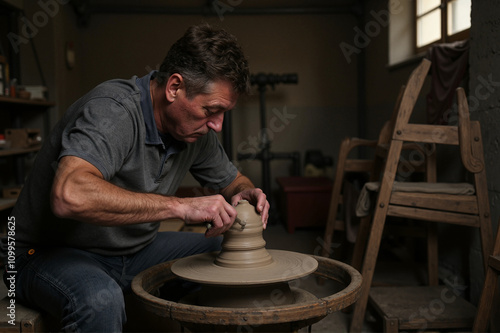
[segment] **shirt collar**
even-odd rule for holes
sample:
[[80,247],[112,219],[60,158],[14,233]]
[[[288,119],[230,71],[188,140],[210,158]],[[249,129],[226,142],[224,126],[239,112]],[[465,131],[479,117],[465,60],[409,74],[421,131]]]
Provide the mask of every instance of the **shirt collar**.
[[152,71],[147,75],[136,79],[136,84],[141,91],[141,95],[140,104],[143,114],[146,130],[146,136],[145,140],[146,144],[150,144],[154,145],[163,144],[157,130],[155,122],[150,92],[150,81],[156,71]]
[[140,78],[136,78],[136,84],[141,92],[140,104],[143,114],[146,130],[146,134],[145,143],[152,145],[162,145],[166,149],[173,148],[174,151],[177,152],[185,148],[186,144],[183,142],[178,141],[174,139],[169,135],[160,135],[156,126],[150,92],[150,81],[156,75],[157,71],[152,71],[148,74]]

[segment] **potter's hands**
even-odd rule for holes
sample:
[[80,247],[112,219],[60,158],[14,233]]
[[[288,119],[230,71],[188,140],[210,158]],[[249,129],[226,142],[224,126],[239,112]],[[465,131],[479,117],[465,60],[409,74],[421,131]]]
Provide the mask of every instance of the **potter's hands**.
[[237,213],[234,207],[227,202],[222,195],[214,195],[210,196],[207,196],[191,198],[185,198],[179,199],[183,205],[184,209],[183,210],[184,220],[186,224],[193,224],[210,223],[211,228],[206,231],[205,236],[208,237],[214,237],[223,233],[231,227],[235,220]]
[[235,195],[231,199],[231,205],[236,206],[240,200],[247,200],[255,207],[257,211],[261,216],[264,230],[267,225],[269,214],[270,205],[266,198],[266,194],[262,190],[258,188],[251,188],[244,190]]

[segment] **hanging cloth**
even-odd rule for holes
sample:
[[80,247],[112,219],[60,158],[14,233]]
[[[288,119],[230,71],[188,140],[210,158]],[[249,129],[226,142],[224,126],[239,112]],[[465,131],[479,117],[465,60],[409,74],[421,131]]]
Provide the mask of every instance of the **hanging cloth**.
[[455,96],[455,92],[457,88],[466,76],[468,68],[469,52],[469,40],[450,43],[437,44],[429,48],[425,57],[432,62],[431,73],[432,78],[430,91],[427,96],[427,120],[429,124],[433,124],[446,125],[448,118],[447,110],[451,107]]

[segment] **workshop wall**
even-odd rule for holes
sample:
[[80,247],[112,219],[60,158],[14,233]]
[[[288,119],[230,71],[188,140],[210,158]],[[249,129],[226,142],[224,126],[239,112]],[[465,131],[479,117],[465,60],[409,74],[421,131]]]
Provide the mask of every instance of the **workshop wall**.
[[[349,40],[351,32],[344,28],[356,26],[356,19],[352,14],[308,15],[296,15],[218,16],[92,14],[85,26],[77,26],[78,20],[71,5],[61,5],[33,37],[51,97],[58,104],[51,117],[52,127],[71,103],[100,82],[114,78],[128,78],[134,75],[143,75],[158,67],[171,44],[184,33],[188,26],[205,21],[228,30],[238,38],[249,60],[252,73],[262,72],[280,74],[297,72],[299,81],[296,85],[277,85],[273,91],[269,86],[266,96],[267,117],[273,152],[300,152],[303,160],[306,151],[312,149],[322,150],[325,155],[336,157],[342,137],[357,135],[357,116],[356,57],[347,64],[339,46],[342,41]],[[241,99],[232,114],[233,136],[233,158],[238,152],[251,153],[259,151],[260,130],[259,99],[257,88],[253,87],[253,95]],[[23,60],[23,83],[28,84],[41,84],[30,44],[23,44],[21,53]],[[261,163],[257,159],[238,162],[238,167],[254,181],[257,186],[261,186]],[[277,186],[273,178],[290,175],[291,161],[276,160],[271,162],[272,168],[273,187]],[[25,15],[29,19],[44,11],[37,2],[26,2]],[[74,66],[69,68],[66,63],[66,46],[72,44],[75,57]],[[193,179],[187,179],[186,184],[193,184]]]
[[[135,74],[142,75],[158,67],[171,44],[184,33],[188,26],[205,21],[228,30],[236,36],[248,57],[252,74],[261,72],[278,74],[298,73],[298,85],[277,85],[273,91],[269,86],[266,94],[267,119],[272,143],[271,150],[277,152],[299,151],[302,155],[309,149],[319,149],[332,156],[336,155],[340,139],[348,135],[356,135],[356,63],[346,66],[338,45],[345,38],[343,26],[355,24],[351,15],[284,15],[236,16],[226,15],[222,20],[218,17],[154,15],[95,15],[81,34],[84,47],[82,54],[85,72],[82,78],[84,87],[89,88],[101,81],[114,77],[128,77]],[[260,134],[259,97],[256,87],[253,87],[251,96],[241,99],[232,114],[233,138],[233,158],[238,153],[256,153],[259,149]],[[238,163],[239,168],[253,180],[257,186],[261,186],[261,162],[254,159]],[[273,177],[290,175],[291,161],[271,161]],[[273,179],[273,187],[277,186]],[[192,184],[192,180],[185,181]]]
[[[379,33],[371,37],[366,46],[348,55],[341,45],[356,46],[357,29],[365,29],[354,14],[252,15],[197,16],[191,15],[155,15],[91,14],[85,26],[78,26],[78,19],[71,5],[60,5],[58,10],[33,38],[36,45],[52,98],[58,103],[51,118],[52,126],[71,103],[100,82],[114,78],[128,78],[134,75],[143,75],[159,66],[170,45],[183,34],[188,26],[205,21],[228,30],[238,38],[248,57],[252,73],[297,73],[299,82],[295,85],[277,85],[274,90],[268,88],[266,95],[268,134],[272,140],[271,152],[300,152],[303,164],[306,150],[320,150],[326,155],[336,159],[340,142],[345,136],[362,136],[366,138],[376,138],[380,129],[392,111],[399,88],[406,80],[412,68],[408,66],[393,70],[387,69],[387,24],[379,24]],[[261,131],[257,88],[253,87],[253,95],[241,99],[232,114],[233,140],[233,159],[239,153],[258,153]],[[358,51],[365,52],[366,107],[363,111],[358,107]],[[254,159],[238,162],[238,168],[261,187],[261,161]],[[271,165],[272,187],[276,189],[275,177],[291,175],[292,162],[288,160],[272,160]],[[29,45],[22,45],[25,62],[31,65],[22,68],[27,82],[38,79],[32,52]],[[373,0],[365,3],[366,13],[365,22],[376,22],[372,14],[387,11],[386,1]],[[68,42],[73,44],[76,64],[71,68],[66,66],[65,52]],[[37,2],[26,2],[26,18],[32,18],[42,10]],[[194,181],[188,177],[184,183],[193,185]]]
[[[499,3],[494,0],[486,0],[482,1],[473,1],[472,5],[470,42],[469,75],[470,76],[468,98],[472,118],[480,121],[481,125],[488,184],[488,190],[493,227],[493,231],[497,231],[500,214],[500,176],[498,172],[498,166],[500,162],[499,146],[500,108],[500,18],[498,17]],[[468,253],[472,272],[477,272],[471,276],[471,287],[474,301],[478,300],[484,280],[483,270],[481,266],[481,244],[478,236],[474,235],[472,242],[472,250]],[[500,308],[497,302],[493,309],[492,317],[497,327],[500,327]]]

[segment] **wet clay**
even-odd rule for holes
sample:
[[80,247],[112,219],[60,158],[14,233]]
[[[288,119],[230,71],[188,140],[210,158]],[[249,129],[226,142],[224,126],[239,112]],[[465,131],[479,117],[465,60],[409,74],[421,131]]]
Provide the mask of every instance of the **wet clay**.
[[222,243],[222,250],[215,260],[215,264],[223,267],[238,268],[248,268],[265,266],[271,264],[273,260],[270,254],[265,248],[266,243],[262,236],[263,228],[261,218],[256,212],[254,207],[245,200],[241,200],[236,208],[237,216],[235,222],[229,230],[224,235],[224,239]]

